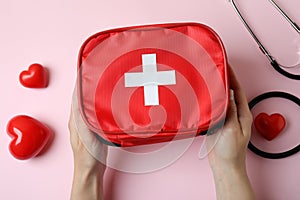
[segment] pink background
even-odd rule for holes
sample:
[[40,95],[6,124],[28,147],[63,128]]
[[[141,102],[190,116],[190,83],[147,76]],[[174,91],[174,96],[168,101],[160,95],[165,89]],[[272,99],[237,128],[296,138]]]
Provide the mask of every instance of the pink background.
[[[11,0],[1,2],[0,11],[0,50],[1,60],[0,89],[1,93],[0,120],[0,199],[53,200],[69,199],[73,172],[73,161],[67,125],[72,91],[75,80],[77,56],[80,46],[87,37],[96,32],[110,28],[142,24],[185,21],[192,21],[204,23],[212,27],[221,37],[227,50],[229,61],[234,68],[247,94],[249,100],[262,93],[274,90],[285,91],[300,97],[300,82],[286,78],[279,74],[271,67],[237,17],[227,0],[192,0],[188,1],[154,0],[150,1],[136,0],[118,1],[114,0],[106,1],[88,0],[84,1],[74,0],[59,0],[45,1],[31,0],[23,1]],[[212,175],[207,160],[198,160],[198,151],[197,140],[180,159],[173,164],[156,172],[144,174],[129,174],[110,169],[105,178],[106,197],[110,200],[133,200],[172,199],[177,200],[216,199]],[[249,175],[255,191],[259,200],[299,200],[300,162],[299,154],[280,160],[270,160],[259,157],[249,151],[247,161]],[[300,38],[282,19],[267,1],[240,1],[250,22],[269,48],[285,62],[299,62]],[[41,120],[54,130],[55,137],[49,149],[42,155],[27,161],[18,161],[11,156],[8,150],[10,139],[6,133],[6,125],[9,119],[17,114],[26,114]],[[264,142],[254,130],[252,140],[261,148],[273,152],[289,149],[299,143],[299,124],[300,108],[288,101],[274,98],[261,103],[253,109],[254,115],[263,112],[271,113],[280,112],[285,116],[288,125],[283,133],[271,142]],[[49,69],[51,78],[49,87],[45,89],[29,89],[22,87],[18,81],[18,74],[34,62],[39,62]],[[300,0],[276,0],[298,24],[300,24]],[[299,69],[290,69],[291,73],[300,74]]]

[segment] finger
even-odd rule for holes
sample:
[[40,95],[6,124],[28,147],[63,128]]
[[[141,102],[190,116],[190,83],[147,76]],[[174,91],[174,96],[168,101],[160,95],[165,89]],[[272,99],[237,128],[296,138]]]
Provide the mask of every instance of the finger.
[[234,96],[236,104],[239,109],[238,110],[238,115],[242,117],[245,112],[247,113],[249,109],[248,107],[248,103],[245,95],[243,90],[240,85],[236,76],[232,68],[230,67],[229,67],[230,85],[234,92]]
[[230,91],[230,100],[229,107],[226,118],[226,123],[234,121],[237,121],[238,120],[237,115],[237,108],[234,98],[234,92],[231,88]]
[[239,120],[244,134],[250,134],[250,131],[248,131],[249,127],[251,127],[252,121],[252,115],[249,108],[247,99],[245,94],[242,88],[239,83],[237,78],[232,68],[230,67],[229,66],[230,83],[231,87],[234,91],[234,98],[237,109],[238,120]]
[[71,110],[71,114],[70,119],[73,119],[73,124],[75,129],[79,132],[79,130],[84,130],[84,132],[89,132],[89,130],[86,125],[81,116],[78,104],[78,100],[76,90],[76,86],[73,92],[72,101]]
[[74,89],[72,97],[71,107],[70,111],[69,120],[69,129],[73,131],[74,131],[75,119],[74,115],[77,114],[78,110],[78,107],[77,102],[75,89]]
[[74,126],[74,122],[75,124],[74,119],[75,121],[74,117],[74,113],[75,115],[78,111],[78,104],[76,94],[76,85],[74,89],[74,91],[73,89],[71,104],[69,119],[69,130],[72,126],[73,129]]
[[[230,100],[225,122],[224,127],[221,127],[223,128],[217,130],[212,134],[207,135],[203,144],[200,149],[198,156],[201,159],[208,155],[209,153],[214,147],[218,141],[220,137],[221,134],[226,132],[226,134],[228,134],[228,130],[235,130],[233,131],[229,131],[229,132],[234,134],[237,133],[241,133],[241,131],[235,131],[238,127],[240,130],[240,128],[237,116],[237,108],[235,103],[234,98],[233,90],[230,90]],[[225,130],[227,131],[222,131]]]
[[73,114],[80,114],[78,103],[77,93],[77,89],[76,89],[77,87],[75,86],[72,96],[71,109]]

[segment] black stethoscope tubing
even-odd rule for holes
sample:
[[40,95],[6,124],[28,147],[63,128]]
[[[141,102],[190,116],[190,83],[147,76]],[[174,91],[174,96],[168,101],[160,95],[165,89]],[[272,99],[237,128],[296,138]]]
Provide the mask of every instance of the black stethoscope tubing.
[[[298,80],[300,80],[300,75],[293,74],[286,71],[280,67],[280,65],[271,55],[266,48],[261,42],[255,34],[242,15],[236,5],[234,1],[235,0],[230,0],[230,2],[232,5],[235,11],[244,25],[255,41],[258,44],[259,48],[262,52],[268,59],[270,63],[276,71],[285,76],[291,79]],[[273,0],[269,0],[271,3],[280,13],[291,25],[300,35],[300,27],[293,21],[289,17]]]

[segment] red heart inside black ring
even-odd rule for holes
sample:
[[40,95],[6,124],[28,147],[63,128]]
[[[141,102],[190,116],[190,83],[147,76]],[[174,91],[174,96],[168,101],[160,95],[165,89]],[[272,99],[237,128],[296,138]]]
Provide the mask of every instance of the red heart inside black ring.
[[[249,102],[249,108],[251,109],[258,103],[266,99],[275,97],[284,98],[289,100],[295,103],[299,106],[300,106],[300,99],[297,97],[291,94],[285,92],[277,91],[274,91],[270,92],[264,93],[256,97]],[[300,150],[300,144],[289,150],[283,152],[277,153],[270,153],[259,149],[252,144],[250,140],[248,147],[251,151],[260,156],[265,158],[272,159],[279,159],[291,156],[299,152]]]

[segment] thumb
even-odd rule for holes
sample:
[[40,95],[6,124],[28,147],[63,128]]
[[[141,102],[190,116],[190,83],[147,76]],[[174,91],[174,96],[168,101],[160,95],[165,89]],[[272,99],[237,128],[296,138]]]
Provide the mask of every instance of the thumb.
[[230,100],[229,107],[226,119],[226,122],[229,122],[233,120],[237,120],[237,106],[235,100],[234,94],[234,90],[230,89]]

